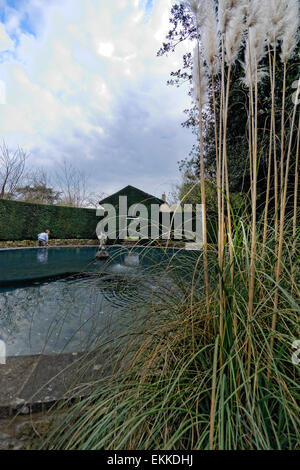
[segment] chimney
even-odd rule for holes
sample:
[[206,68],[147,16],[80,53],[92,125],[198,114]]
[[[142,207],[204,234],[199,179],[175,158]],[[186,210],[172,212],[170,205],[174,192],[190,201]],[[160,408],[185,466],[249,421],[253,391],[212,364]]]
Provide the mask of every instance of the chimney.
[[166,195],[167,194],[163,193],[161,198],[164,202],[165,204],[166,202]]

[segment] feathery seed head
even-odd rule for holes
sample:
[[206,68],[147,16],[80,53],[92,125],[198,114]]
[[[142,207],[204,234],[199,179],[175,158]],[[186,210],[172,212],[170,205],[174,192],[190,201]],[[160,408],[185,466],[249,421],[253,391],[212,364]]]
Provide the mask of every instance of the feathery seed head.
[[211,75],[214,75],[218,73],[220,68],[219,51],[220,53],[220,41],[218,33],[217,21],[216,16],[216,11],[214,3],[214,0],[207,0],[206,5],[206,9],[207,13],[202,36],[202,40],[204,56],[207,64],[208,70]]
[[245,6],[245,2],[249,0],[219,0],[218,9],[219,31],[220,29],[221,34],[225,34],[226,33],[229,26],[230,21],[231,21],[236,9],[244,8]]
[[189,8],[192,13],[196,16],[198,12],[199,1],[197,0],[185,0],[185,2],[184,2],[187,8]]
[[204,0],[184,0],[184,4],[190,11],[194,17],[197,29],[202,27],[206,17],[206,1]]
[[266,27],[268,42],[274,47],[282,35],[284,31],[284,27],[285,19],[287,11],[287,0],[268,0],[267,8],[265,12],[266,16]]
[[227,63],[233,64],[237,60],[239,52],[241,46],[245,28],[244,21],[244,12],[243,7],[241,5],[234,9],[231,19],[229,22],[228,28],[225,37],[225,41],[226,59]]
[[193,62],[193,92],[195,100],[197,101],[200,109],[202,109],[204,105],[208,102],[208,96],[207,92],[208,86],[207,76],[200,53],[199,45],[196,45],[194,49]]
[[224,34],[226,31],[231,17],[229,5],[229,1],[227,0],[219,0],[218,11],[219,31],[220,29],[221,34]]
[[265,70],[263,68],[259,68],[259,64],[261,60],[262,60],[266,53],[266,39],[265,34],[264,23],[259,23],[254,26],[249,28],[245,54],[245,61],[243,65],[245,75],[243,80],[247,87],[252,87],[257,80],[257,83],[263,79],[266,74]]
[[266,4],[266,0],[248,0],[248,5],[247,9],[246,22],[248,28],[251,28],[261,24],[266,21],[266,16],[267,4],[268,3],[269,5],[269,0],[267,0]]
[[254,83],[258,82],[266,75],[265,70],[259,67],[259,64],[267,52],[266,47],[266,32],[267,26],[266,22],[267,10],[269,6],[269,0],[248,0],[248,4],[246,14],[246,21],[248,32],[248,34],[245,52],[245,60],[243,64],[245,75],[243,80],[246,86],[250,87],[254,85]]
[[282,41],[281,55],[280,55],[282,62],[287,62],[291,57],[297,44],[298,39],[299,35],[299,4],[298,0],[287,0],[287,7],[283,23],[283,32],[281,37]]

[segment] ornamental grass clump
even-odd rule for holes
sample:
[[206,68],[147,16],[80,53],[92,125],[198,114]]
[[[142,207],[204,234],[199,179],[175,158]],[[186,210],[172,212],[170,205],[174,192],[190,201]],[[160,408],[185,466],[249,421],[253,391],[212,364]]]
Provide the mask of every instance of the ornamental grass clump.
[[[300,272],[300,242],[298,195],[298,182],[300,126],[297,115],[300,85],[297,89],[292,112],[288,115],[286,103],[286,75],[289,61],[297,46],[299,25],[299,3],[294,0],[197,0],[187,0],[183,2],[187,16],[191,14],[196,38],[193,59],[193,97],[198,108],[202,202],[205,208],[206,163],[203,142],[203,116],[207,107],[212,106],[216,152],[216,183],[218,198],[218,223],[215,246],[208,246],[205,236],[203,249],[195,262],[182,262],[180,269],[173,269],[171,259],[168,266],[156,266],[164,280],[145,297],[147,282],[144,278],[143,296],[137,293],[124,307],[131,320],[125,325],[121,337],[112,333],[112,343],[117,344],[110,375],[94,383],[78,385],[82,399],[69,406],[64,423],[52,430],[41,447],[55,449],[171,449],[268,450],[298,449],[300,440],[299,389],[299,366],[292,361],[293,342],[300,338],[299,324]],[[247,122],[248,152],[245,156],[250,176],[250,209],[237,217],[232,208],[228,169],[228,114],[231,101],[232,69],[242,61],[244,90],[248,99]],[[267,142],[261,140],[258,125],[260,86],[269,79],[271,91],[270,127]],[[263,211],[257,212],[257,183],[260,159],[267,154],[268,168],[266,198]],[[296,172],[292,207],[287,205],[291,172]],[[278,55],[284,66],[283,82],[279,84],[276,74]],[[282,90],[282,110],[276,109],[275,90]],[[274,194],[274,210],[270,208],[271,188]],[[291,163],[293,150],[297,153],[294,168]],[[280,132],[276,132],[278,120],[282,122]],[[280,141],[280,160],[276,150]],[[269,67],[262,67],[263,62],[269,61]],[[146,274],[149,281],[150,269]]]
[[[102,379],[74,385],[74,392],[83,398],[64,403],[55,410],[59,419],[63,411],[64,421],[50,430],[40,447],[51,449],[105,449],[109,450],[158,449],[184,450],[193,449],[296,449],[299,442],[299,375],[291,360],[293,339],[299,335],[299,321],[300,307],[294,299],[299,298],[299,270],[292,280],[292,222],[287,226],[283,273],[279,291],[280,306],[273,352],[269,346],[273,333],[270,327],[277,284],[274,277],[275,239],[269,239],[264,260],[261,258],[262,246],[258,243],[255,282],[260,288],[255,297],[255,312],[248,322],[248,281],[251,252],[249,244],[250,230],[241,223],[233,231],[235,244],[234,259],[234,284],[227,293],[223,321],[224,339],[221,345],[219,330],[219,294],[217,264],[217,253],[209,253],[210,280],[210,311],[207,317],[205,291],[203,279],[203,254],[196,260],[183,262],[178,272],[170,266],[161,266],[165,281],[147,297],[147,284],[151,278],[151,268],[136,282],[144,285],[143,290],[136,289],[132,298],[127,294],[127,304],[115,310],[115,330],[111,330],[109,339],[89,355],[78,370],[78,381],[90,363],[100,364],[104,354],[112,360],[106,359],[105,367],[109,370]],[[230,279],[230,261],[229,254],[224,263],[225,279]],[[297,256],[299,256],[299,229],[297,235]],[[249,364],[248,346],[251,342],[251,360]],[[233,323],[234,314],[237,322],[235,331]],[[120,333],[119,321],[124,326]]]

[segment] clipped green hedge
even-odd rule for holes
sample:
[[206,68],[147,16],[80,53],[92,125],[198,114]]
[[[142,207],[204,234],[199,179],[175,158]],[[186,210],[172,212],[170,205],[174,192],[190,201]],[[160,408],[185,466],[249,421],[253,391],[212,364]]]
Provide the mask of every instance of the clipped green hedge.
[[93,239],[97,239],[96,232],[96,227],[99,220],[96,216],[96,211],[93,209],[87,209],[47,205],[35,204],[5,200],[0,200],[0,240],[4,241],[9,240],[36,240],[39,233],[47,229],[51,230],[51,238],[58,239],[72,239],[76,238]]

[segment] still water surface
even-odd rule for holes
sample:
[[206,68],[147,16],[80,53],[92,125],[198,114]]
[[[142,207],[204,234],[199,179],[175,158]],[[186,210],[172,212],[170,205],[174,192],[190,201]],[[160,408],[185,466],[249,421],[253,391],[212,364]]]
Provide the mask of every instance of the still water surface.
[[[141,300],[148,298],[156,290],[171,281],[164,272],[164,265],[174,263],[179,268],[190,256],[189,263],[194,262],[195,254],[183,255],[175,250],[163,250],[138,248],[130,250],[116,246],[109,248],[109,261],[93,261],[97,247],[14,250],[0,251],[0,340],[5,341],[8,356],[70,352],[76,352],[86,350],[116,334],[116,324],[121,331],[123,321],[135,321],[132,316],[132,305],[137,298],[141,306]],[[131,308],[126,313],[126,306],[130,302]]]

